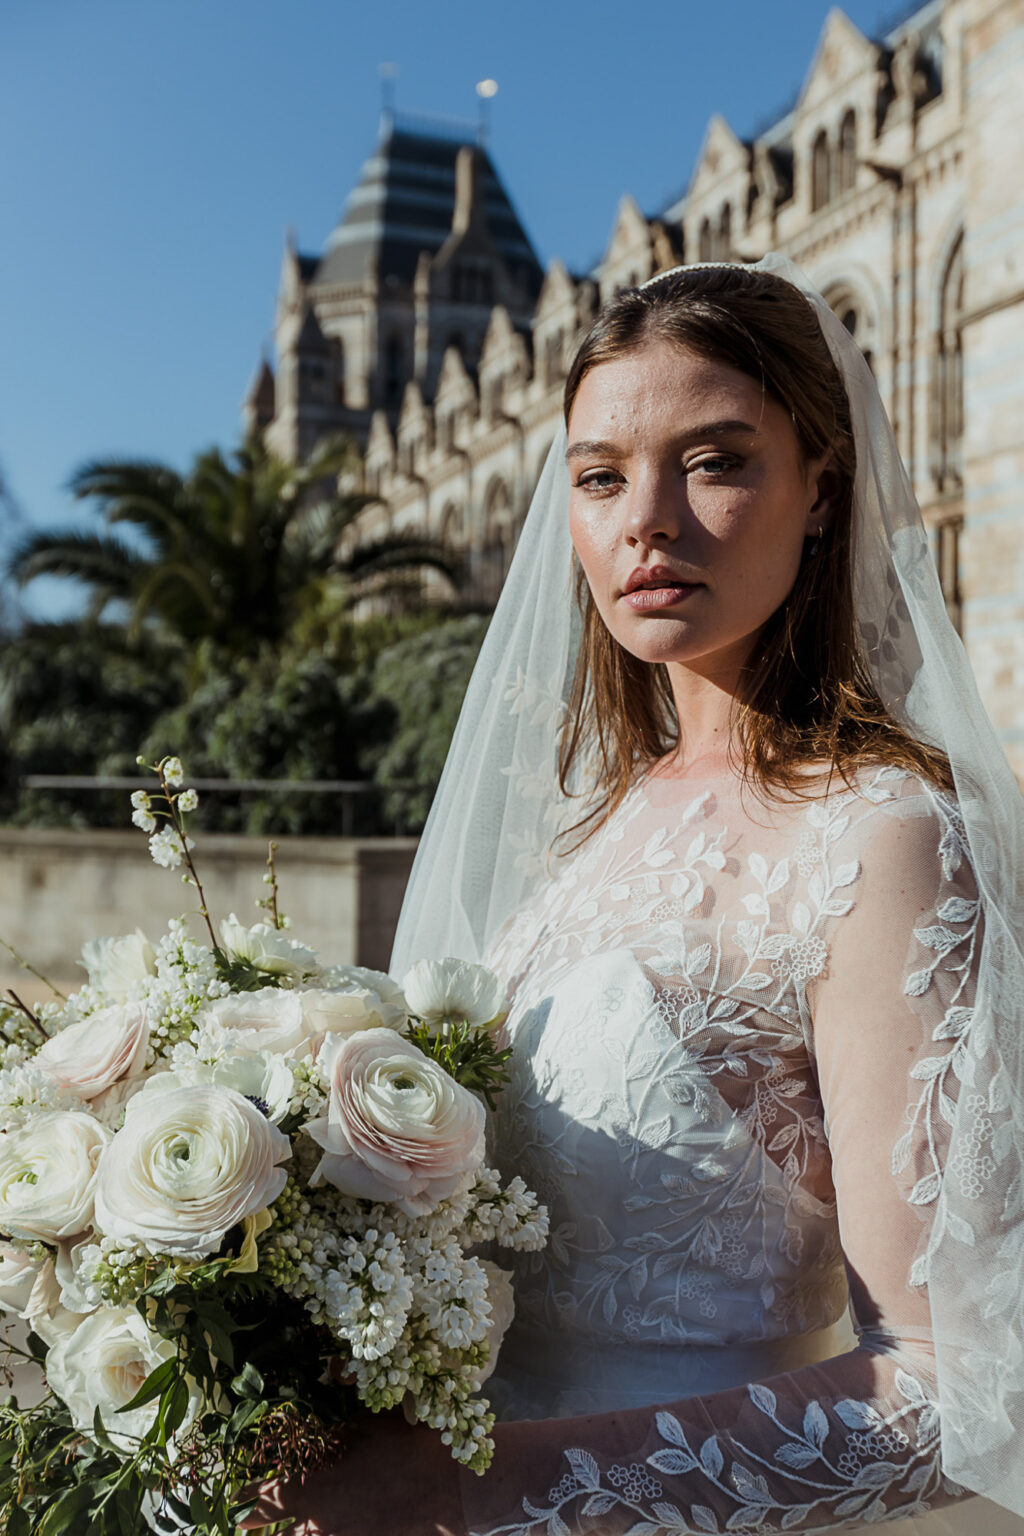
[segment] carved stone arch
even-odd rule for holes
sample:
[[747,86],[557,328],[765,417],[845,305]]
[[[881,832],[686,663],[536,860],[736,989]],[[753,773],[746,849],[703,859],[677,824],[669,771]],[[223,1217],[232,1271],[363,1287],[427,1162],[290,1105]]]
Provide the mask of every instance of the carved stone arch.
[[516,533],[512,492],[506,479],[501,473],[495,473],[489,482],[484,495],[481,561],[481,580],[489,596],[496,598],[508,569],[514,548]]
[[814,139],[811,152],[811,211],[817,211],[826,206],[831,199],[832,191],[832,154],[826,129],[821,128]]
[[963,483],[963,332],[965,279],[963,230],[961,226],[947,239],[940,257],[933,310],[934,326],[932,339],[929,438],[929,461],[936,490],[942,494],[958,491]]
[[882,305],[873,283],[861,271],[852,271],[845,264],[834,273],[816,279],[827,303],[856,341],[873,373],[877,372],[880,360],[885,357],[887,343],[882,318]]
[[458,550],[464,546],[466,533],[464,511],[463,507],[453,500],[449,500],[445,505],[441,514],[440,527],[441,540],[449,549]]
[[720,211],[717,233],[717,259],[727,259],[731,257],[733,249],[732,216],[732,204],[725,201]]
[[713,260],[714,242],[714,237],[710,220],[706,215],[701,221],[698,239],[698,260],[703,261]]
[[857,177],[857,120],[855,111],[852,107],[847,109],[842,118],[839,130],[836,169],[836,177],[838,192],[844,193],[855,188]]

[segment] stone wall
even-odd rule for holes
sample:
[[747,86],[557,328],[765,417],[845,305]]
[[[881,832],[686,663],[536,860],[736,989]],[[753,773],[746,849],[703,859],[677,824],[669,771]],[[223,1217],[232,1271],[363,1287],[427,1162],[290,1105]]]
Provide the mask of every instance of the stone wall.
[[[171,918],[195,907],[195,894],[176,873],[153,865],[142,833],[114,831],[82,832],[0,828],[0,936],[64,990],[85,980],[77,964],[83,943],[93,937],[122,934],[139,926],[155,941]],[[387,968],[394,929],[416,844],[414,839],[340,839],[278,838],[277,862],[281,909],[289,915],[292,935],[313,947],[324,961]],[[215,920],[235,912],[245,923],[257,922],[262,916],[253,903],[267,892],[263,883],[267,845],[263,839],[228,835],[203,835],[196,854],[208,904]],[[22,996],[38,998],[43,990],[0,953],[0,986],[15,985]],[[191,919],[200,934],[201,918]]]

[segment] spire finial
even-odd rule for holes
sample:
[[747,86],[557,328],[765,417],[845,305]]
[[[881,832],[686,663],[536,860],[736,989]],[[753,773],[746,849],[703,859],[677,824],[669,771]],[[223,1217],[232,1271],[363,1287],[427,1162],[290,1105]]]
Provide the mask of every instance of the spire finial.
[[492,78],[487,78],[478,82],[475,88],[479,103],[478,141],[482,146],[486,143],[489,126],[489,110],[488,103],[498,92],[498,83]]
[[382,131],[387,132],[394,126],[397,67],[394,62],[381,62],[378,67],[378,73],[381,89],[381,121]]

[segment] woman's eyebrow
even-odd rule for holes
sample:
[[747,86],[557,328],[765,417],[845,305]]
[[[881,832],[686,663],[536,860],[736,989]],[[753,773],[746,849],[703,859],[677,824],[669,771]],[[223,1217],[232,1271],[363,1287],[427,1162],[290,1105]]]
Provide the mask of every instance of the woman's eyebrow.
[[[680,447],[707,437],[741,433],[755,437],[759,435],[759,429],[750,423],[732,419],[703,423],[682,435],[679,440]],[[566,462],[576,458],[598,455],[621,456],[629,449],[608,440],[580,440],[569,445],[566,454]]]

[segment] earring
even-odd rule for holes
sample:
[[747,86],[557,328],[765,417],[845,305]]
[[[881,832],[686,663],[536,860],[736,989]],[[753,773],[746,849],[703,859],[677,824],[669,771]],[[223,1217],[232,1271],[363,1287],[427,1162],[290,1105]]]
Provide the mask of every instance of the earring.
[[812,558],[818,554],[824,535],[824,528],[820,525],[816,531],[810,551],[810,557]]

